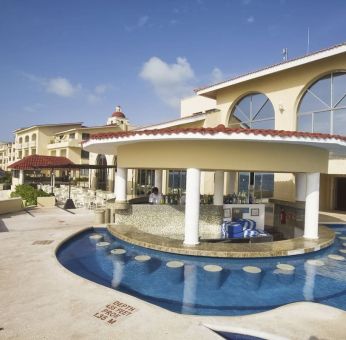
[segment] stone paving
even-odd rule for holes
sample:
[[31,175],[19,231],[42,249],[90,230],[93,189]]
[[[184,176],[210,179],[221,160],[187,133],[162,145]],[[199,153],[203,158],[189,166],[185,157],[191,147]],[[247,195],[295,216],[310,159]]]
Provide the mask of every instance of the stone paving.
[[[207,328],[206,324],[214,329],[235,331],[261,336],[267,339],[346,339],[346,312],[330,307],[308,302],[296,303],[263,313],[239,317],[209,317],[189,316],[173,313],[130,296],[86,280],[68,271],[56,260],[55,251],[59,243],[76,232],[93,225],[94,216],[90,210],[78,209],[69,212],[55,207],[29,210],[11,215],[0,215],[0,283],[0,339],[160,339],[220,339],[218,335]],[[111,318],[112,313],[122,311],[122,316],[117,319]],[[105,318],[101,316],[106,310],[109,317]]]

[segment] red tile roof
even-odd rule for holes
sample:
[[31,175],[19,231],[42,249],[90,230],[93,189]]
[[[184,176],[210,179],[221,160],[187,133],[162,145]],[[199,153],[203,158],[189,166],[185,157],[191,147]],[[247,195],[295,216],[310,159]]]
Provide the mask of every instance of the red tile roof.
[[214,128],[171,128],[155,129],[138,131],[134,130],[130,131],[124,131],[112,133],[106,133],[94,134],[90,136],[90,139],[104,139],[128,137],[138,135],[162,135],[181,134],[196,133],[208,135],[213,135],[218,133],[233,134],[241,134],[239,133],[250,135],[250,134],[266,136],[289,137],[296,137],[320,139],[338,139],[342,141],[346,141],[346,136],[325,134],[321,133],[315,133],[292,131],[261,129],[228,128],[221,124]]
[[47,156],[39,155],[31,155],[23,158],[23,159],[16,162],[8,167],[17,170],[30,170],[40,168],[63,168],[66,166],[73,165],[74,163],[66,157]]

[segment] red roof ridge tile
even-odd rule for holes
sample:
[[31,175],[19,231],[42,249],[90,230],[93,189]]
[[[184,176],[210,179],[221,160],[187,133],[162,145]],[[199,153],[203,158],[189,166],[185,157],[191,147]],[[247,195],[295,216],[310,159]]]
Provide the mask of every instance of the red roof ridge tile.
[[238,134],[243,133],[247,135],[253,134],[256,135],[279,137],[289,137],[325,139],[338,139],[346,142],[346,136],[326,134],[322,133],[315,133],[295,131],[278,130],[264,129],[254,129],[234,128],[226,127],[222,124],[221,124],[213,128],[171,128],[173,127],[158,129],[150,129],[138,131],[134,130],[130,131],[125,131],[109,133],[104,133],[94,134],[90,136],[90,139],[103,139],[116,138],[129,137],[137,135],[155,135],[153,136],[166,134],[170,135],[173,134],[177,134],[200,133],[206,135],[213,135],[219,133],[231,134],[233,133]]

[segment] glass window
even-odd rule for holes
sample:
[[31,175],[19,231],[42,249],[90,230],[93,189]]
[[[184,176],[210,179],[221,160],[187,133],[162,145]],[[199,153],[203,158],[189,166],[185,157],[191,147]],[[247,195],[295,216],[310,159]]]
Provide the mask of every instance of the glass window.
[[228,126],[233,127],[253,128],[262,129],[275,129],[275,115],[273,106],[269,99],[263,94],[259,93],[254,93],[244,97],[237,102],[229,119]]
[[298,116],[298,131],[312,132],[312,115],[300,115],[302,116]]
[[316,112],[313,117],[313,132],[328,133],[330,133],[331,129],[330,123],[331,123],[330,117],[331,115],[331,111],[323,111],[319,112]]
[[333,81],[333,91],[332,95],[333,99],[333,105],[334,107],[339,106],[340,102],[344,100],[344,108],[346,105],[345,99],[346,93],[346,74],[344,73],[340,73],[338,74],[334,74]]
[[150,194],[151,191],[154,186],[154,184],[155,170],[149,169],[139,169],[136,174],[135,193],[137,195],[146,195]]
[[88,140],[90,138],[90,134],[88,133],[82,133],[82,140]]
[[250,177],[250,173],[246,172],[240,172],[239,175],[239,180],[238,191],[241,192],[245,192],[247,193],[249,189]]
[[84,159],[89,159],[89,152],[83,149],[81,151],[81,158]]
[[332,73],[318,80],[308,88],[302,98],[298,108],[297,125],[297,130],[300,131],[327,133],[334,134],[346,135],[346,73]]
[[[274,173],[254,173],[254,193],[255,199],[260,201],[263,199],[267,199],[273,197],[274,193]],[[238,180],[238,192],[244,192],[248,195],[249,191],[250,179],[250,173],[246,172],[240,172]]]
[[70,133],[69,135],[69,139],[75,139],[75,133]]
[[334,111],[333,118],[333,133],[337,135],[345,135],[346,133],[346,128],[345,130],[346,124],[346,109],[344,108],[345,109],[336,110]]
[[177,194],[181,195],[186,189],[186,171],[180,170],[169,170],[168,177],[168,193]]

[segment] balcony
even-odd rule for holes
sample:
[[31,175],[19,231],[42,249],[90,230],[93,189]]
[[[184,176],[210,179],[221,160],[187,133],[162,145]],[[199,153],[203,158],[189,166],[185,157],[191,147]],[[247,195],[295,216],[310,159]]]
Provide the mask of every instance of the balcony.
[[81,146],[81,142],[77,140],[71,139],[69,140],[53,141],[52,143],[48,144],[47,148],[50,150],[52,149],[63,148],[80,148]]
[[22,143],[16,143],[15,145],[15,149],[21,149],[22,147]]

